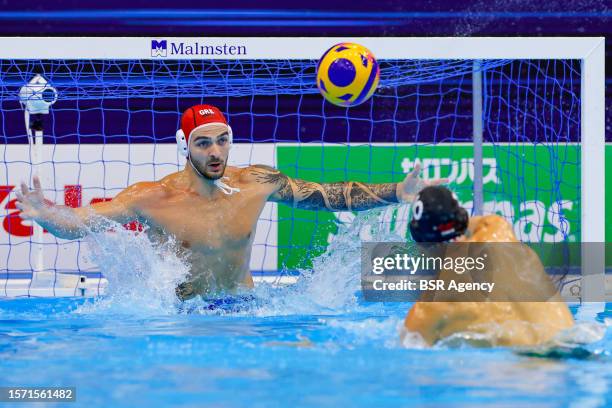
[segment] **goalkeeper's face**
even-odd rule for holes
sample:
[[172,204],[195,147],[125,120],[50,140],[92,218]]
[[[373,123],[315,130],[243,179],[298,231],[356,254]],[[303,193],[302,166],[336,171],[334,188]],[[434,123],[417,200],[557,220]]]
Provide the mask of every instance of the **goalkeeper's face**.
[[223,176],[227,162],[230,146],[228,131],[227,127],[221,123],[195,132],[191,136],[189,142],[189,158],[196,169],[206,178],[213,180],[219,179]]

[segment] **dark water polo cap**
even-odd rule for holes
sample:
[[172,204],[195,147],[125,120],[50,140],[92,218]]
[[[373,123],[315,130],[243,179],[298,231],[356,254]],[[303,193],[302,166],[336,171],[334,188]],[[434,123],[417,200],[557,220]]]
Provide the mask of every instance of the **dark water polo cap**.
[[411,214],[410,231],[413,239],[417,242],[442,242],[449,241],[459,236],[464,234],[467,228],[469,216],[466,210],[461,206],[456,197],[448,188],[441,186],[429,186],[420,191],[416,197],[412,205]]

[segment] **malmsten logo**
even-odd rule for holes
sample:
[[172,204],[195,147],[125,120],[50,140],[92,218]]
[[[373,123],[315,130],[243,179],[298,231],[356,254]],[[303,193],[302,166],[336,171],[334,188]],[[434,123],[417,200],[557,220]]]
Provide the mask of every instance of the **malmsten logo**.
[[210,56],[242,56],[247,55],[247,49],[245,45],[238,44],[216,43],[203,43],[196,41],[187,41],[175,42],[167,40],[151,40],[151,56],[154,57],[183,56],[191,56],[195,55]]
[[154,57],[166,57],[167,55],[167,40],[152,40],[151,43],[151,56]]

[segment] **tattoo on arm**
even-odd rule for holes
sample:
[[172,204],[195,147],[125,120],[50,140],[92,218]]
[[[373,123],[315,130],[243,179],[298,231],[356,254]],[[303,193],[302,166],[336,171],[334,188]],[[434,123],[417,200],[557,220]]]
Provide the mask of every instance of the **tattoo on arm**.
[[332,211],[359,211],[399,202],[396,195],[397,183],[369,184],[357,182],[319,183],[296,179],[292,179],[273,168],[266,166],[253,166],[251,172],[257,182],[261,184],[270,184],[276,188],[276,192],[271,196],[271,200],[284,203],[299,208],[315,210],[326,209]]

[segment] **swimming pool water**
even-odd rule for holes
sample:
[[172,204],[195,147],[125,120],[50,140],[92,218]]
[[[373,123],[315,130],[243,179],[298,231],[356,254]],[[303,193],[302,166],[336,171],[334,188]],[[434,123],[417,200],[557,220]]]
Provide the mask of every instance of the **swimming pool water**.
[[[135,314],[98,311],[94,313],[79,312],[83,299],[16,299],[0,301],[0,386],[76,386],[78,401],[64,406],[111,407],[199,407],[341,406],[508,407],[612,407],[612,333],[608,326],[605,338],[583,347],[589,352],[586,358],[539,358],[523,356],[511,349],[465,347],[406,348],[399,345],[398,330],[409,304],[361,304],[352,311],[343,313],[263,315],[244,313],[201,314],[197,313]],[[612,320],[612,304],[608,304],[605,312],[597,316],[601,328]]]

